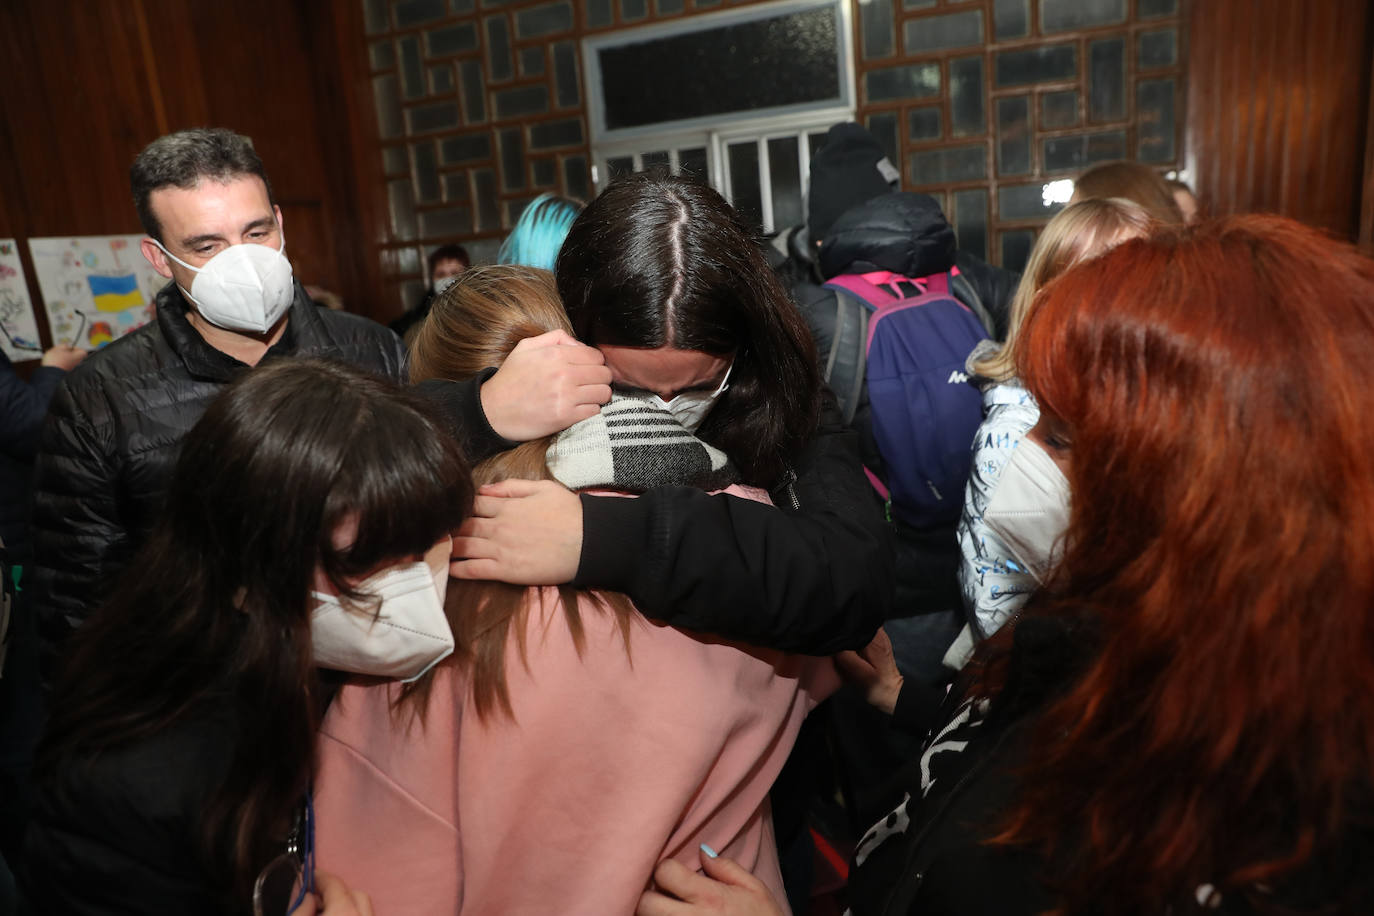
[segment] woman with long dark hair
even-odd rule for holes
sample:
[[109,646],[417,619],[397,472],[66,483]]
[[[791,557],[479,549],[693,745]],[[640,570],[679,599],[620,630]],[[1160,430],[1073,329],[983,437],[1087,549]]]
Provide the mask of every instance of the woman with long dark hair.
[[[1021,614],[978,651],[969,684],[955,693],[943,725],[932,730],[909,796],[859,843],[849,905],[856,916],[874,913],[1369,913],[1374,906],[1374,524],[1374,265],[1352,247],[1281,217],[1250,216],[1130,241],[1061,275],[1043,290],[1014,350],[1018,373],[1041,407],[1041,420],[1017,451],[1023,532],[1049,533],[1045,559],[1064,551]],[[660,885],[698,903],[705,892],[727,893],[740,913],[771,911],[756,885],[722,865],[725,887],[668,863],[658,871]],[[694,910],[653,894],[640,907],[645,916]]]
[[229,387],[186,437],[160,523],[104,607],[75,635],[51,701],[52,712],[36,765],[41,791],[27,845],[28,890],[39,912],[249,912],[257,877],[285,848],[312,779],[316,725],[325,705],[312,651],[312,612],[330,593],[366,606],[371,576],[416,561],[448,538],[471,504],[471,484],[465,462],[423,406],[381,379],[348,366],[317,362],[284,362],[257,368]]
[[[622,913],[631,910],[661,856],[693,863],[703,842],[746,861],[776,893],[782,886],[767,799],[807,712],[839,683],[830,661],[751,648],[646,622],[624,595],[563,587],[527,588],[473,581],[451,588],[446,607],[458,647],[452,659],[412,685],[345,686],[322,729],[319,811],[321,863],[354,879],[387,911]],[[749,472],[687,429],[693,425],[678,400],[718,390],[727,366],[717,357],[688,356],[705,364],[704,376],[678,376],[683,363],[670,356],[639,368],[632,381],[667,396],[668,408],[643,391],[618,395],[597,415],[553,437],[521,444],[476,466],[476,483],[505,479],[557,479],[572,488],[628,494],[666,485],[699,487],[767,503],[765,492],[746,485]],[[466,379],[503,360],[521,339],[569,326],[550,273],[523,267],[500,266],[471,270],[440,298],[412,346],[412,378]],[[680,297],[676,320],[689,327],[694,302]]]

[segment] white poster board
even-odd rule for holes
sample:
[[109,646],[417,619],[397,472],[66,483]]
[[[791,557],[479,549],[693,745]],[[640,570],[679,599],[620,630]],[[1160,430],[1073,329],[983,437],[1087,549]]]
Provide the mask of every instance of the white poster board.
[[30,238],[29,246],[54,342],[95,350],[149,322],[154,317],[154,296],[166,282],[142,256],[139,245],[142,235]]
[[0,332],[0,345],[11,362],[41,358],[42,350],[37,321],[15,239],[0,239]]

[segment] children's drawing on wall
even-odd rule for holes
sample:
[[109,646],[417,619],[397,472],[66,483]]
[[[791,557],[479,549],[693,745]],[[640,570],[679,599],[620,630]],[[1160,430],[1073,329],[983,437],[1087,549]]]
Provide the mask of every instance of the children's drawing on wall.
[[42,358],[42,351],[37,322],[15,239],[0,239],[0,332],[0,346],[12,362]]
[[166,282],[141,255],[139,247],[140,235],[66,238],[35,238],[28,241],[55,344],[68,344],[88,350],[97,349],[151,321],[155,312],[153,304],[155,294]]

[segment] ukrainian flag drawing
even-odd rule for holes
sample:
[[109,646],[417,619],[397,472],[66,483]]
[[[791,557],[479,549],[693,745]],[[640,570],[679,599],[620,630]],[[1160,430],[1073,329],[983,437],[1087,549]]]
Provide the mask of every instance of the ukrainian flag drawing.
[[88,280],[96,309],[103,312],[118,312],[143,305],[143,297],[138,288],[136,275],[132,273],[120,276],[89,275]]

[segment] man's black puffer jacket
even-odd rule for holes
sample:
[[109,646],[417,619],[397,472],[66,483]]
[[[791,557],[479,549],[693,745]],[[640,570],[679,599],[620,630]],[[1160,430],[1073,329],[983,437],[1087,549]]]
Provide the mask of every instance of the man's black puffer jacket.
[[[971,258],[958,255],[954,233],[936,201],[927,194],[900,192],[875,198],[848,210],[835,222],[821,249],[818,262],[825,277],[884,270],[910,277],[924,277],[958,267],[967,284],[954,283],[952,291],[992,333],[1005,328],[1006,314],[1019,277]],[[897,595],[893,613],[897,617],[961,607],[957,578],[958,551],[953,525],[920,530],[894,522],[897,536]],[[838,301],[835,290],[803,283],[794,288],[794,298],[806,318],[823,364],[833,342]],[[852,424],[858,435],[864,465],[883,478],[885,465],[872,431],[872,417],[865,384],[861,389]]]
[[[186,319],[187,303],[174,283],[167,284],[156,297],[157,319],[96,353],[63,380],[53,400],[41,440],[34,482],[32,579],[25,577],[39,622],[46,668],[61,642],[100,602],[155,522],[182,439],[225,385],[248,367],[207,344]],[[400,383],[404,377],[404,350],[397,335],[366,318],[318,308],[297,283],[286,331],[263,359],[322,357],[352,363]]]

